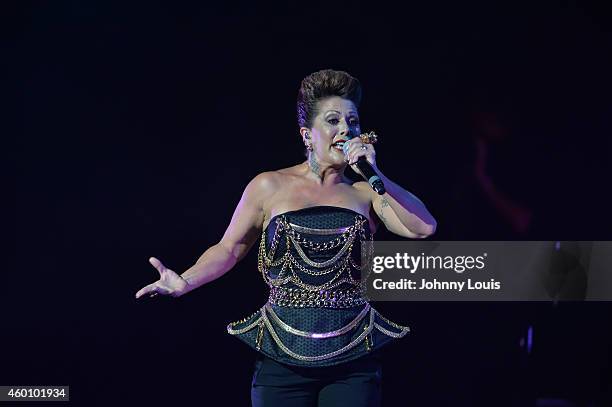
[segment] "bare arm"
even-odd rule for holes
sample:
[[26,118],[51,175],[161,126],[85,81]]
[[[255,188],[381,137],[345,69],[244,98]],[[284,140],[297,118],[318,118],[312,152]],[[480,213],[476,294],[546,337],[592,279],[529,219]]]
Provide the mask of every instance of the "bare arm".
[[218,278],[227,272],[239,261],[244,257],[260,235],[264,219],[263,203],[265,198],[269,196],[274,188],[275,179],[273,173],[262,173],[253,179],[247,186],[235,210],[230,223],[221,240],[203,253],[193,266],[180,275],[188,284],[178,295],[183,295],[200,286]]
[[367,192],[371,197],[372,206],[378,217],[389,231],[401,236],[411,238],[424,238],[432,235],[435,231],[437,225],[435,220],[426,208],[424,204],[414,195],[387,178],[378,170],[376,170],[384,184],[387,191],[384,195],[379,195],[373,191],[367,182],[359,182],[354,185]]
[[[384,183],[387,191],[384,195],[379,195],[372,191],[372,203],[374,210],[385,225],[390,231],[401,236],[412,238],[424,238],[432,235],[435,231],[437,224],[434,218],[427,209],[421,200],[411,193],[389,179],[378,170],[377,172]],[[368,188],[372,189],[366,184]]]
[[379,195],[371,189],[368,183],[360,182],[353,184],[358,188],[369,194],[373,209],[389,231],[404,237],[415,238],[424,238],[434,233],[437,225],[435,220],[423,203],[414,195],[389,179],[377,168],[373,144],[364,145],[359,138],[354,138],[349,141],[347,157],[348,162],[356,172],[361,174],[358,167],[354,165],[360,157],[365,157],[384,183],[387,193]]

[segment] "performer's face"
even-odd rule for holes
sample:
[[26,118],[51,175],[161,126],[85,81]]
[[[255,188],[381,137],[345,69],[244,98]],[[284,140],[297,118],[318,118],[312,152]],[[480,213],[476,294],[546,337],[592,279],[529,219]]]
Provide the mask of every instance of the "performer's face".
[[346,165],[342,148],[342,141],[347,140],[360,134],[359,118],[357,109],[352,101],[335,96],[318,101],[318,113],[314,120],[310,133],[315,158],[321,163],[333,165]]

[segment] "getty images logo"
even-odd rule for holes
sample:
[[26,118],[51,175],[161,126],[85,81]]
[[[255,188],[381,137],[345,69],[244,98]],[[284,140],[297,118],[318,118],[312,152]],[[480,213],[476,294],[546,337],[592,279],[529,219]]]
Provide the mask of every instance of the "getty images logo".
[[486,267],[485,262],[488,253],[477,256],[454,256],[426,255],[422,253],[416,256],[405,253],[397,253],[393,256],[375,256],[372,260],[372,271],[375,273],[380,273],[390,269],[399,269],[408,271],[410,273],[414,273],[419,270],[452,270],[457,273],[462,273],[467,270],[481,270]]

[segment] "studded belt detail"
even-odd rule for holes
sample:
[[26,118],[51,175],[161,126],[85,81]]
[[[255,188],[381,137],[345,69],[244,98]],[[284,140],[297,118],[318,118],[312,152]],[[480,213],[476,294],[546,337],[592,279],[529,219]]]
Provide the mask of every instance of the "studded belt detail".
[[270,292],[269,303],[279,306],[304,308],[305,307],[330,308],[348,308],[361,305],[366,304],[366,300],[363,296],[363,291],[359,288],[351,288],[344,290],[328,290],[312,291],[296,288],[272,287]]

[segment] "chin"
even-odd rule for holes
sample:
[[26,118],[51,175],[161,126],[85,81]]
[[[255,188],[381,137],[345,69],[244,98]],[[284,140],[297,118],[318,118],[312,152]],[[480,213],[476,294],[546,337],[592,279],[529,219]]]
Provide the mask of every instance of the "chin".
[[330,164],[334,167],[337,168],[341,168],[346,166],[347,164],[343,159],[337,160],[339,159],[332,159],[334,160],[330,160]]
[[345,159],[344,161],[345,155],[341,152],[336,150],[332,150],[330,153],[330,162],[332,162],[335,164],[346,164]]

